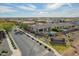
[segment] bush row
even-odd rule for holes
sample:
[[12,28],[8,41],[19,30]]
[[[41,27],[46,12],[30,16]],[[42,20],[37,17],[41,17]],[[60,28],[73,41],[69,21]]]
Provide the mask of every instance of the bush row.
[[9,38],[14,49],[18,49],[17,48],[14,43],[9,33],[8,34]]

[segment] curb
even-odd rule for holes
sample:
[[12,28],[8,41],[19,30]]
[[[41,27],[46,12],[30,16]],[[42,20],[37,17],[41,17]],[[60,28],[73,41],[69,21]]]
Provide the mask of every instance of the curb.
[[14,41],[10,33],[9,34],[12,40],[16,47],[16,49],[14,49],[12,45],[9,37],[7,33],[5,33],[7,38],[8,44],[10,48],[11,52],[12,50],[12,55],[10,56],[21,56],[21,52],[19,48],[15,42]]
[[49,51],[49,49],[54,52],[56,56],[63,56],[61,54],[57,52],[54,48],[51,47],[47,44],[39,40],[33,36],[29,34],[24,32],[24,31],[20,29],[21,31],[25,33],[29,38],[30,36],[33,40],[37,41],[43,45],[48,48]]

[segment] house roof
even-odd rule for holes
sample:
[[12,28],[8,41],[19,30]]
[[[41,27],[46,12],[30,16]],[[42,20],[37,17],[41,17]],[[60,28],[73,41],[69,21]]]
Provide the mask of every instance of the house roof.
[[28,20],[30,21],[24,21],[21,23],[35,23],[35,21],[34,21]]
[[41,23],[33,25],[30,27],[38,29],[47,28],[51,27],[52,24],[50,23],[42,24],[44,23]]
[[52,28],[62,26],[72,26],[74,24],[66,23],[52,23],[54,24],[50,23],[38,23],[31,26],[33,28],[39,29],[52,27]]
[[63,40],[63,38],[59,38],[53,37],[50,39],[59,40]]
[[54,26],[70,26],[75,24],[65,23],[55,23],[51,25]]

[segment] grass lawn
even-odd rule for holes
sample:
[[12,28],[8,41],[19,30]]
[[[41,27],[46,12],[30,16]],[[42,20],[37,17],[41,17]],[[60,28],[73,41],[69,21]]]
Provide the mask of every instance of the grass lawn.
[[58,51],[60,54],[64,54],[63,53],[66,49],[70,47],[69,45],[65,45],[57,44],[53,44],[49,42],[45,42],[43,38],[38,39],[40,40],[47,44]]
[[44,42],[45,40],[45,38],[41,37],[43,38],[40,38],[38,39]]
[[70,46],[66,45],[68,46],[60,45],[55,45],[57,44],[53,45],[53,49],[54,48],[61,54]]
[[57,44],[53,44],[50,42],[47,43],[47,44],[55,49],[61,54],[68,48],[71,47],[69,45],[65,45]]
[[[68,45],[56,44],[52,44],[50,41],[50,39],[45,39],[47,38],[43,37],[38,38],[37,36],[37,39],[47,44],[51,47],[55,49],[61,54],[63,54],[64,51],[69,47],[71,46]],[[59,37],[57,36],[59,38],[65,37],[61,35]]]

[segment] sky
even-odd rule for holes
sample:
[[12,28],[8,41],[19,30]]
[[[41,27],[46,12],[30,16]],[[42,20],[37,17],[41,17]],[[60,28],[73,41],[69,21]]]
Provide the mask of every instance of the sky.
[[79,3],[0,3],[0,17],[79,17]]

